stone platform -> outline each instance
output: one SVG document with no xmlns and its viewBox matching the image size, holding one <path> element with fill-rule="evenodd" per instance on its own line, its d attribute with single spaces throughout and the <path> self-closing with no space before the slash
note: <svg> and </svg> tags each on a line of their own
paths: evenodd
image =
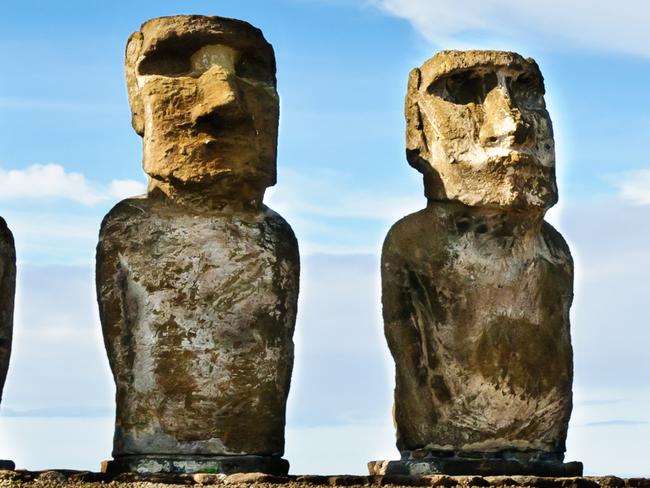
<svg viewBox="0 0 650 488">
<path fill-rule="evenodd" d="M 313 475 L 277 476 L 259 473 L 244 473 L 228 475 L 218 474 L 173 474 L 139 475 L 135 473 L 124 473 L 117 475 L 81 471 L 59 470 L 33 472 L 21 470 L 13 471 L 0 471 L 0 487 L 41 488 L 45 487 L 82 488 L 105 488 L 108 483 L 111 488 L 151 488 L 155 486 L 172 485 L 249 486 L 262 487 L 271 486 L 291 488 L 309 488 L 319 486 L 330 486 L 334 487 L 425 486 L 452 488 L 493 487 L 504 488 L 508 487 L 557 488 L 650 488 L 650 478 L 636 478 L 624 479 L 613 476 L 591 477 L 567 477 L 561 478 L 526 476 L 496 476 L 492 477 L 435 475 L 431 476 L 409 476 L 401 475 L 367 476 L 338 475 L 328 476 Z"/>
<path fill-rule="evenodd" d="M 528 460 L 486 458 L 478 459 L 451 457 L 447 458 L 412 459 L 389 461 L 372 461 L 368 463 L 368 467 L 370 475 L 423 475 L 435 473 L 455 476 L 468 475 L 476 476 L 515 475 L 521 476 L 560 477 L 580 477 L 583 473 L 583 465 L 579 462 L 571 462 L 565 463 L 558 460 L 538 460 L 534 461 Z"/>
<path fill-rule="evenodd" d="M 191 473 L 218 473 L 227 475 L 235 473 L 246 473 L 255 472 L 282 476 L 288 474 L 289 468 L 289 461 L 278 457 L 248 455 L 244 456 L 158 456 L 135 455 L 121 457 L 102 463 L 102 472 L 110 476 L 115 476 L 127 472 L 142 474 L 149 473 L 170 473 L 174 474 Z"/>
</svg>

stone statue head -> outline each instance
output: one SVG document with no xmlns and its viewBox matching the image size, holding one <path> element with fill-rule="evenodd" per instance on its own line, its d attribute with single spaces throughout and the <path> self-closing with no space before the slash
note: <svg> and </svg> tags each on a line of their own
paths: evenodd
<svg viewBox="0 0 650 488">
<path fill-rule="evenodd" d="M 543 78 L 536 63 L 515 53 L 492 51 L 443 51 L 410 72 L 406 102 L 407 138 L 407 157 L 410 164 L 424 174 L 425 194 L 429 200 L 443 201 L 448 200 L 459 201 L 467 205 L 526 210 L 546 210 L 557 202 L 553 132 L 550 117 L 545 107 Z"/>
<path fill-rule="evenodd" d="M 149 20 L 129 38 L 126 49 L 126 74 L 133 128 L 143 137 L 144 169 L 152 181 L 179 189 L 190 189 L 218 193 L 226 199 L 261 200 L 265 189 L 275 184 L 279 102 L 276 86 L 274 51 L 260 30 L 243 21 L 218 17 L 194 16 L 173 16 Z"/>
</svg>

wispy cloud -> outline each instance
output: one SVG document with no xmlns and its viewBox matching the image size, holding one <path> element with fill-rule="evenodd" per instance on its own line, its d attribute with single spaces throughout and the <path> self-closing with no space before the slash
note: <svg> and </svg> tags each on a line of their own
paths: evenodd
<svg viewBox="0 0 650 488">
<path fill-rule="evenodd" d="M 21 410 L 21 409 L 4 408 L 0 413 L 2 417 L 18 417 L 41 418 L 85 418 L 112 417 L 114 414 L 114 408 L 112 405 L 104 406 L 86 407 L 77 405 L 68 405 L 70 406 L 48 407 Z"/>
<path fill-rule="evenodd" d="M 547 46 L 564 49 L 568 46 L 650 57 L 650 30 L 646 27 L 650 16 L 650 4 L 642 0 L 622 0 L 618 2 L 594 2 L 590 0 L 577 0 L 570 2 L 562 0 L 550 0 L 543 2 L 523 2 L 519 0 L 370 0 L 371 4 L 388 14 L 408 20 L 418 32 L 431 42 L 443 48 L 458 48 L 500 46 L 505 41 L 525 45 L 532 42 L 542 42 Z"/>
<path fill-rule="evenodd" d="M 574 400 L 574 406 L 588 406 L 588 407 L 608 405 L 618 404 L 622 402 L 622 399 L 614 399 L 592 400 Z"/>
<path fill-rule="evenodd" d="M 620 197 L 629 202 L 636 205 L 650 205 L 650 170 L 646 169 L 628 172 L 613 178 L 614 184 L 619 190 Z"/>
<path fill-rule="evenodd" d="M 358 182 L 352 181 L 350 176 L 342 172 L 332 171 L 320 171 L 307 174 L 302 174 L 289 170 L 283 170 L 277 191 L 274 187 L 269 192 L 267 201 L 276 210 L 281 212 L 286 211 L 307 215 L 330 218 L 376 220 L 393 222 L 409 213 L 419 210 L 426 205 L 423 192 L 413 195 L 383 192 L 375 188 L 365 190 L 359 189 Z"/>
<path fill-rule="evenodd" d="M 88 206 L 92 206 L 100 202 L 112 199 L 119 199 L 144 192 L 145 188 L 144 183 L 133 180 L 114 180 L 107 185 L 89 181 L 83 174 L 75 172 L 68 172 L 62 165 L 49 163 L 51 164 L 36 164 L 23 169 L 4 170 L 0 168 L 0 200 L 33 199 L 64 199 Z"/>
<path fill-rule="evenodd" d="M 597 427 L 620 426 L 632 426 L 645 425 L 650 423 L 650 422 L 645 421 L 627 420 L 623 420 L 617 419 L 613 420 L 590 422 L 583 425 L 586 427 Z"/>
<path fill-rule="evenodd" d="M 112 180 L 108 188 L 107 195 L 108 196 L 118 200 L 142 194 L 146 191 L 146 187 L 142 182 L 133 180 Z"/>
<path fill-rule="evenodd" d="M 280 213 L 292 226 L 300 242 L 301 254 L 324 253 L 336 254 L 359 253 L 374 253 L 378 252 L 387 231 L 394 222 L 408 214 L 421 209 L 427 204 L 421 190 L 409 194 L 394 188 L 378 188 L 368 184 L 367 189 L 360 189 L 358 182 L 353 176 L 344 172 L 320 170 L 307 173 L 300 173 L 285 169 L 279 176 L 278 187 L 271 188 L 265 201 L 272 208 Z"/>
<path fill-rule="evenodd" d="M 42 110 L 87 111 L 110 112 L 118 112 L 126 109 L 123 105 L 91 102 L 86 102 L 75 100 L 45 99 L 33 98 L 9 97 L 0 97 L 0 108 L 6 109 L 25 110 Z"/>
</svg>

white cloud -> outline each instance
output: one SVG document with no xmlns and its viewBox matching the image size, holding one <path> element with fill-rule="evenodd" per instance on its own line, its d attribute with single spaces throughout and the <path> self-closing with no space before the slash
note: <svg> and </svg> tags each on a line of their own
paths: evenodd
<svg viewBox="0 0 650 488">
<path fill-rule="evenodd" d="M 122 105 L 87 102 L 82 102 L 75 100 L 44 99 L 34 98 L 8 97 L 0 97 L 0 108 L 8 109 L 27 110 L 84 111 L 117 112 L 125 110 Z"/>
<path fill-rule="evenodd" d="M 337 254 L 356 253 L 373 253 L 378 252 L 386 232 L 395 221 L 426 206 L 426 202 L 421 187 L 404 191 L 392 187 L 384 188 L 369 184 L 364 191 L 352 176 L 343 172 L 319 170 L 304 174 L 284 169 L 280 175 L 278 185 L 268 191 L 265 203 L 278 212 L 289 222 L 298 238 L 302 254 L 323 253 Z"/>
<path fill-rule="evenodd" d="M 105 207 L 109 205 L 104 205 L 92 209 L 92 215 L 86 215 L 83 211 L 79 213 L 46 209 L 25 211 L 10 209 L 4 209 L 0 214 L 6 221 L 15 239 L 18 263 L 45 264 L 61 263 L 72 264 L 93 263 L 98 234 Z"/>
<path fill-rule="evenodd" d="M 113 180 L 110 184 L 108 194 L 112 197 L 119 200 L 130 197 L 136 196 L 144 193 L 146 189 L 145 185 L 141 182 L 133 180 Z"/>
<path fill-rule="evenodd" d="M 350 176 L 344 173 L 330 170 L 302 174 L 289 170 L 283 170 L 278 186 L 269 190 L 266 201 L 276 210 L 280 212 L 286 211 L 323 217 L 388 221 L 394 221 L 410 213 L 423 208 L 426 204 L 422 189 L 412 196 L 396 193 L 387 193 L 375 188 L 369 188 L 365 191 L 359 189 L 358 182 L 350 181 Z"/>
<path fill-rule="evenodd" d="M 115 198 L 120 198 L 144 192 L 146 186 L 141 182 L 130 180 L 113 180 L 108 186 L 88 181 L 83 174 L 75 172 L 67 172 L 63 166 L 51 163 L 49 164 L 36 164 L 23 169 L 4 170 L 0 168 L 0 200 L 31 199 L 60 199 L 69 200 L 83 205 L 92 206 L 100 202 Z"/>
<path fill-rule="evenodd" d="M 517 44 L 522 46 L 533 40 L 560 49 L 566 49 L 569 44 L 578 47 L 650 57 L 650 31 L 647 27 L 650 16 L 650 3 L 640 0 L 622 0 L 618 2 L 594 2 L 590 0 L 577 0 L 570 2 L 563 0 L 548 0 L 544 2 L 523 2 L 519 0 L 369 0 L 371 4 L 388 14 L 408 20 L 418 32 L 431 42 L 445 48 L 476 48 Z M 468 34 L 470 39 L 482 39 L 482 42 L 468 42 Z"/>
<path fill-rule="evenodd" d="M 620 197 L 629 202 L 636 205 L 650 205 L 650 170 L 645 169 L 643 170 L 632 171 L 615 178 L 614 185 L 619 189 Z"/>
<path fill-rule="evenodd" d="M 14 319 L 14 331 L 10 366 L 2 402 L 2 410 L 29 411 L 43 409 L 70 408 L 78 410 L 99 405 L 112 407 L 112 383 L 103 345 L 97 306 L 95 302 L 94 269 L 93 265 L 75 266 L 33 266 L 19 263 L 17 267 L 17 288 Z"/>
<path fill-rule="evenodd" d="M 286 458 L 291 462 L 291 474 L 342 473 L 361 475 L 368 475 L 367 464 L 370 460 L 399 459 L 399 453 L 396 448 L 393 427 L 388 414 L 381 424 L 359 426 L 355 425 L 293 428 L 289 426 L 286 433 Z"/>
<path fill-rule="evenodd" d="M 559 229 L 570 244 L 576 263 L 575 299 L 572 309 L 572 333 L 576 363 L 576 379 L 583 388 L 612 388 L 616 387 L 641 388 L 648 385 L 647 377 L 650 370 L 650 358 L 642 348 L 650 339 L 650 329 L 648 325 L 647 300 L 650 295 L 650 256 L 646 245 L 650 240 L 650 207 L 623 204 L 620 200 L 610 199 L 566 206 Z"/>
<path fill-rule="evenodd" d="M 111 458 L 112 436 L 114 427 L 112 418 L 68 418 L 0 417 L 0 437 L 3 441 L 1 455 L 3 459 L 13 459 L 19 469 L 44 470 L 55 467 L 98 472 L 101 461 Z"/>
</svg>

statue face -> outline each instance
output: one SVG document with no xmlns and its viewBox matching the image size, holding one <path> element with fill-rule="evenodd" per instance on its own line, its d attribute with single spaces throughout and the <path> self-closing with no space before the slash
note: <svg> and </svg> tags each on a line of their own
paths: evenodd
<svg viewBox="0 0 650 488">
<path fill-rule="evenodd" d="M 554 166 L 555 161 L 552 125 L 545 107 L 543 80 L 536 64 L 513 53 L 471 51 L 467 52 L 443 52 L 411 74 L 407 99 L 407 146 L 410 163 L 425 174 L 425 182 L 428 198 L 436 200 L 458 200 L 468 205 L 516 208 L 534 208 L 547 209 L 557 201 Z"/>
<path fill-rule="evenodd" d="M 157 19 L 163 26 L 145 24 L 142 31 L 133 35 L 127 47 L 127 78 L 135 128 L 143 137 L 145 172 L 154 178 L 176 184 L 205 185 L 215 187 L 223 186 L 236 193 L 238 186 L 246 185 L 261 191 L 275 183 L 279 101 L 275 85 L 275 68 L 271 47 L 263 40 L 255 39 L 246 43 L 232 41 L 239 34 L 219 35 L 198 31 L 196 25 L 176 26 L 165 31 L 164 19 Z M 245 32 L 238 37 L 251 37 L 251 32 Z M 214 18 L 199 18 L 199 21 L 207 22 Z M 256 49 L 255 41 L 266 49 Z"/>
</svg>

